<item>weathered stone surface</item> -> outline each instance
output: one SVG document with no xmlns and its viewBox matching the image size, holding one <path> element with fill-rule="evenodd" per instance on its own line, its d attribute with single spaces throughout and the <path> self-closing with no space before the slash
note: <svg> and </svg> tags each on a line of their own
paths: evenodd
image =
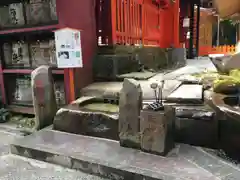
<svg viewBox="0 0 240 180">
<path fill-rule="evenodd" d="M 191 145 L 208 147 L 215 148 L 217 147 L 218 141 L 218 133 L 219 135 L 218 126 L 218 120 L 215 113 L 212 109 L 202 106 L 196 106 L 191 107 L 187 106 L 183 107 L 184 106 L 178 106 L 180 107 L 176 107 L 176 111 L 175 132 L 175 141 L 179 143 L 191 144 Z"/>
<path fill-rule="evenodd" d="M 201 102 L 203 99 L 203 87 L 202 85 L 188 84 L 183 84 L 167 97 L 167 100 L 177 101 L 190 102 Z"/>
<path fill-rule="evenodd" d="M 51 22 L 50 7 L 49 1 L 39 0 L 31 0 L 28 2 L 30 3 L 26 5 L 26 13 L 27 23 L 31 25 L 42 24 L 46 23 Z"/>
<path fill-rule="evenodd" d="M 173 49 L 169 49 L 168 52 L 168 64 L 171 68 L 172 67 L 178 68 L 186 65 L 186 49 L 184 48 L 171 48 Z"/>
<path fill-rule="evenodd" d="M 40 67 L 34 70 L 31 75 L 32 82 L 31 82 L 33 98 L 33 102 L 35 114 L 36 123 L 34 128 L 37 129 L 41 129 L 51 124 L 52 124 L 55 115 L 57 111 L 57 107 L 55 95 L 54 90 L 54 86 L 53 79 L 50 67 L 46 66 L 40 66 Z"/>
<path fill-rule="evenodd" d="M 212 93 L 211 95 L 211 99 L 206 102 L 210 104 L 210 105 L 216 112 L 217 118 L 218 116 L 219 126 L 219 147 L 228 153 L 235 158 L 236 158 L 240 159 L 239 157 L 240 143 L 240 123 L 239 118 L 240 120 L 240 114 L 238 102 L 238 98 L 234 97 L 235 96 L 230 97 L 222 94 Z"/>
<path fill-rule="evenodd" d="M 47 157 L 43 160 L 51 163 L 57 163 L 63 166 L 73 168 L 87 173 L 100 175 L 104 177 L 108 177 L 113 180 L 118 180 L 122 179 L 133 180 L 185 180 L 189 179 L 194 180 L 217 180 L 222 179 L 226 180 L 232 179 L 234 180 L 239 178 L 240 174 L 239 168 L 222 159 L 210 154 L 203 149 L 198 147 L 194 147 L 187 145 L 176 145 L 175 154 L 171 153 L 169 157 L 163 157 L 141 152 L 140 150 L 120 147 L 118 141 L 111 141 L 103 139 L 72 134 L 49 130 L 42 130 L 30 136 L 18 140 L 11 146 L 16 148 L 10 150 L 15 154 L 29 157 L 41 160 L 45 157 Z"/>
<path fill-rule="evenodd" d="M 119 75 L 128 73 L 133 72 L 137 72 L 139 68 L 137 67 L 139 66 L 137 61 L 129 54 L 118 54 L 114 55 L 96 55 L 98 56 L 94 59 L 93 64 L 94 78 L 97 80 L 115 80 L 117 79 Z"/>
<path fill-rule="evenodd" d="M 16 3 L 14 4 L 10 4 L 9 7 L 9 18 L 11 26 L 14 27 L 21 26 L 25 25 L 24 12 L 24 7 L 23 3 Z"/>
<path fill-rule="evenodd" d="M 130 79 L 125 79 L 123 85 L 123 87 L 120 93 L 119 106 L 119 132 L 120 144 L 123 146 L 135 148 L 139 148 L 140 146 L 140 119 L 139 119 L 141 108 L 142 110 L 142 90 L 140 84 L 136 80 Z"/>
<path fill-rule="evenodd" d="M 92 136 L 110 139 L 116 140 L 120 139 L 118 137 L 118 114 L 109 114 L 102 112 L 89 112 L 76 106 L 69 106 L 65 108 L 61 108 L 57 113 L 54 119 L 53 128 L 54 129 L 60 131 L 77 134 Z"/>
<path fill-rule="evenodd" d="M 165 111 L 161 111 L 143 110 L 141 112 L 140 130 L 141 134 L 141 149 L 144 151 L 152 153 L 162 155 L 166 155 L 173 147 L 174 149 L 174 135 L 173 133 L 174 129 L 175 113 L 175 109 L 169 106 L 166 106 L 164 110 Z"/>
<path fill-rule="evenodd" d="M 234 69 L 240 69 L 240 53 L 236 53 L 238 54 L 223 56 L 224 57 L 219 57 L 213 58 L 213 62 L 219 71 L 224 73 L 228 73 L 230 71 Z"/>
<path fill-rule="evenodd" d="M 56 114 L 53 125 L 53 129 L 57 130 L 71 133 L 78 134 L 93 136 L 110 139 L 118 140 L 118 113 L 103 112 L 99 111 L 94 111 L 89 109 L 85 109 L 86 105 L 93 104 L 103 100 L 95 97 L 87 96 L 83 96 L 65 107 L 60 109 Z"/>
</svg>

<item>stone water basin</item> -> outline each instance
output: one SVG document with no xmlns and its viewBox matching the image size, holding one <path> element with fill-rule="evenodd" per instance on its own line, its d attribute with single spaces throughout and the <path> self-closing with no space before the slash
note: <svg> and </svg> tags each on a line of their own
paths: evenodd
<svg viewBox="0 0 240 180">
<path fill-rule="evenodd" d="M 82 106 L 81 108 L 89 111 L 95 112 L 100 111 L 100 112 L 113 113 L 118 113 L 119 111 L 119 106 L 115 104 L 100 102 L 92 102 L 94 103 L 87 104 Z"/>
<path fill-rule="evenodd" d="M 212 94 L 212 99 L 210 105 L 216 110 L 218 118 L 219 126 L 219 144 L 220 148 L 227 152 L 229 155 L 239 160 L 240 158 L 239 154 L 240 148 L 240 116 L 239 97 L 236 95 L 226 95 L 215 93 Z"/>
<path fill-rule="evenodd" d="M 65 107 L 60 109 L 57 113 L 54 120 L 53 127 L 54 130 L 57 130 L 71 133 L 84 135 L 104 138 L 118 140 L 118 117 L 119 109 L 118 105 L 116 101 L 107 101 L 103 99 L 94 97 L 82 97 L 77 100 L 71 104 Z"/>
</svg>

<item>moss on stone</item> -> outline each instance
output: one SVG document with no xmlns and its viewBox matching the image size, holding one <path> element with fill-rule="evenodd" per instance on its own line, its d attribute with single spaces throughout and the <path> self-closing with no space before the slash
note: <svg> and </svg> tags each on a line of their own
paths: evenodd
<svg viewBox="0 0 240 180">
<path fill-rule="evenodd" d="M 106 103 L 89 103 L 91 104 L 87 104 L 82 107 L 82 108 L 93 111 L 99 111 L 103 112 L 118 113 L 119 111 L 119 106 L 114 104 Z"/>
</svg>

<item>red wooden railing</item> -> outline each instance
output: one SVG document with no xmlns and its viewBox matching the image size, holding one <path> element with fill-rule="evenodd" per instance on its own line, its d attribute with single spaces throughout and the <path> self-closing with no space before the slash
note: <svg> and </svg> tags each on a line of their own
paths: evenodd
<svg viewBox="0 0 240 180">
<path fill-rule="evenodd" d="M 102 44 L 139 44 L 157 46 L 164 47 L 168 47 L 173 44 L 174 40 L 173 32 L 174 27 L 174 23 L 175 9 L 177 9 L 175 3 L 170 3 L 170 0 L 160 0 L 161 4 L 159 1 L 147 0 L 97 0 L 97 21 L 99 42 Z M 164 7 L 160 7 L 163 3 Z"/>
<path fill-rule="evenodd" d="M 234 54 L 236 51 L 236 46 L 232 45 L 226 45 L 224 46 L 211 47 L 209 46 L 200 46 L 199 49 L 199 56 L 203 56 L 211 54 L 226 54 L 224 55 L 230 54 Z"/>
</svg>

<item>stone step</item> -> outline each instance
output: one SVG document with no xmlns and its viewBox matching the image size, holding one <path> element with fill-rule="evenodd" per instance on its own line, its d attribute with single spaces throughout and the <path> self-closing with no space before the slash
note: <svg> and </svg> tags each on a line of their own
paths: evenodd
<svg viewBox="0 0 240 180">
<path fill-rule="evenodd" d="M 120 147 L 119 142 L 115 141 L 78 135 L 71 134 L 49 130 L 43 130 L 21 139 L 16 140 L 11 146 L 11 152 L 14 154 L 63 166 L 69 168 L 82 171 L 86 173 L 94 174 L 114 180 L 124 179 L 139 180 L 183 180 L 187 179 L 196 180 L 217 180 L 238 179 L 240 172 L 239 168 L 219 158 L 208 153 L 204 149 L 181 144 L 176 147 L 167 157 L 163 157 L 145 153 L 138 150 L 131 149 Z"/>
</svg>

